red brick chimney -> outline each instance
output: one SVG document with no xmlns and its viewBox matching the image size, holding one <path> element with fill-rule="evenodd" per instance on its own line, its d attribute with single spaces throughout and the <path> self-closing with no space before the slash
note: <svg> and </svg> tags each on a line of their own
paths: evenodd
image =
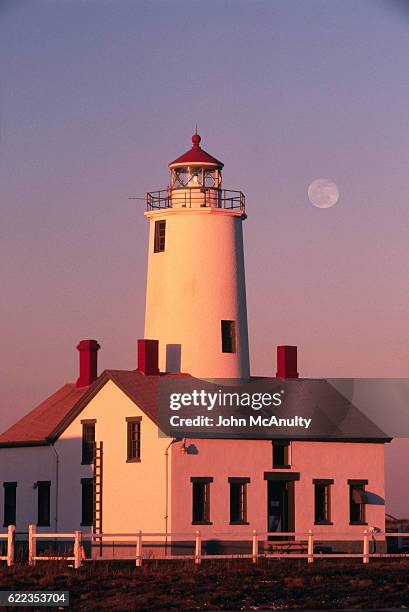
<svg viewBox="0 0 409 612">
<path fill-rule="evenodd" d="M 292 346 L 282 345 L 277 347 L 277 367 L 276 378 L 298 378 L 299 375 L 297 369 L 297 346 Z"/>
<path fill-rule="evenodd" d="M 85 387 L 91 385 L 97 378 L 97 352 L 100 348 L 100 346 L 96 340 L 82 340 L 76 347 L 80 353 L 79 377 L 76 383 L 76 387 Z"/>
<path fill-rule="evenodd" d="M 145 375 L 159 375 L 159 370 L 158 364 L 159 360 L 159 340 L 138 339 L 137 344 L 138 365 L 137 370 Z"/>
</svg>

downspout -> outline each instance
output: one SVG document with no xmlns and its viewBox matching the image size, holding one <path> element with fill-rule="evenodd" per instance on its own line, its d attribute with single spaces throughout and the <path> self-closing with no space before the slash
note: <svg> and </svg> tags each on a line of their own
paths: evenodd
<svg viewBox="0 0 409 612">
<path fill-rule="evenodd" d="M 168 537 L 168 527 L 169 495 L 169 450 L 172 445 L 176 442 L 180 442 L 182 438 L 173 438 L 166 448 L 165 453 L 165 518 L 164 516 L 165 522 L 165 555 L 167 555 Z"/>
<path fill-rule="evenodd" d="M 58 533 L 58 503 L 59 499 L 58 495 L 59 487 L 59 456 L 55 448 L 54 444 L 51 444 L 51 447 L 55 455 L 55 483 L 56 481 L 55 488 L 55 510 L 54 523 L 55 533 Z"/>
</svg>

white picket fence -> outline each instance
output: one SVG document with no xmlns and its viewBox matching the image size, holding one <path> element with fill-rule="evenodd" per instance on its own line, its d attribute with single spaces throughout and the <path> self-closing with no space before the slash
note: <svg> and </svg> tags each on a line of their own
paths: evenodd
<svg viewBox="0 0 409 612">
<path fill-rule="evenodd" d="M 73 533 L 38 533 L 35 525 L 29 525 L 28 540 L 28 562 L 30 566 L 34 566 L 37 560 L 45 561 L 60 560 L 72 561 L 75 569 L 81 568 L 83 554 L 82 543 L 82 531 L 76 531 Z M 73 556 L 57 555 L 51 556 L 37 555 L 37 539 L 46 540 L 53 540 L 55 543 L 58 539 L 65 541 L 74 539 Z"/>
<path fill-rule="evenodd" d="M 193 560 L 196 565 L 201 564 L 203 559 L 220 559 L 249 558 L 255 564 L 261 557 L 272 558 L 298 559 L 305 558 L 309 564 L 317 559 L 332 558 L 362 558 L 363 563 L 367 564 L 371 558 L 400 558 L 409 557 L 409 553 L 383 553 L 370 552 L 370 541 L 379 542 L 391 537 L 409 537 L 409 532 L 380 532 L 374 533 L 367 530 L 360 534 L 325 532 L 314 533 L 311 529 L 307 532 L 280 532 L 206 533 L 206 540 L 214 540 L 216 535 L 219 542 L 223 542 L 223 537 L 231 543 L 233 537 L 238 537 L 241 542 L 248 541 L 251 546 L 251 554 L 207 554 L 202 552 L 202 536 L 201 531 L 177 533 L 154 533 L 141 531 L 134 533 L 107 533 L 95 534 L 78 531 L 66 533 L 58 533 L 38 532 L 35 525 L 29 525 L 28 538 L 28 564 L 33 567 L 37 561 L 70 561 L 75 569 L 80 568 L 85 561 L 132 560 L 137 567 L 141 567 L 144 560 L 152 559 L 159 560 Z M 96 547 L 103 545 L 103 540 L 133 547 L 135 552 L 132 556 L 110 557 L 105 555 L 86 559 L 83 544 L 87 540 Z M 328 553 L 314 551 L 314 545 L 324 539 L 328 545 L 335 537 L 358 541 L 363 548 L 357 553 Z M 177 554 L 143 555 L 143 547 L 158 543 L 167 550 L 175 541 L 187 543 L 194 541 L 194 554 Z M 49 540 L 55 543 L 73 541 L 73 556 L 61 554 L 50 556 L 37 554 L 37 540 Z M 6 561 L 9 567 L 15 563 L 15 527 L 10 525 L 6 534 L 0 534 L 0 539 L 7 540 L 7 555 L 0 557 L 0 561 Z M 260 542 L 271 547 L 270 551 L 260 552 Z M 266 540 L 270 536 L 277 538 L 291 537 L 293 540 Z M 297 546 L 306 552 L 289 552 L 293 545 Z M 331 536 L 326 541 L 324 536 Z"/>
<path fill-rule="evenodd" d="M 15 536 L 15 525 L 9 525 L 7 533 L 3 534 L 0 534 L 0 540 L 7 540 L 7 554 L 3 556 L 0 556 L 0 561 L 6 561 L 9 567 L 13 565 L 15 556 L 14 552 Z"/>
</svg>

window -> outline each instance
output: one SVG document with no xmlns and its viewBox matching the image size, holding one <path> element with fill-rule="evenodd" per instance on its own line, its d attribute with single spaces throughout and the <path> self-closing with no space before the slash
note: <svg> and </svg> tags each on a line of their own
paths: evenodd
<svg viewBox="0 0 409 612">
<path fill-rule="evenodd" d="M 16 525 L 16 494 L 17 482 L 3 482 L 4 492 L 4 521 L 3 526 L 7 527 L 10 525 Z"/>
<path fill-rule="evenodd" d="M 191 477 L 192 487 L 192 496 L 193 500 L 192 507 L 192 524 L 211 524 L 210 519 L 210 484 L 214 479 L 210 477 Z"/>
<path fill-rule="evenodd" d="M 333 483 L 333 479 L 313 479 L 314 489 L 314 520 L 315 524 L 331 524 L 331 509 L 330 505 L 331 497 L 331 486 Z"/>
<path fill-rule="evenodd" d="M 273 468 L 290 468 L 290 441 L 279 441 L 273 441 L 272 445 L 273 455 Z"/>
<path fill-rule="evenodd" d="M 141 459 L 141 417 L 129 417 L 126 419 L 127 423 L 127 462 L 139 462 Z"/>
<path fill-rule="evenodd" d="M 165 247 L 166 225 L 165 219 L 160 221 L 155 221 L 154 236 L 154 252 L 156 253 L 165 251 Z"/>
<path fill-rule="evenodd" d="M 83 420 L 81 422 L 83 427 L 82 442 L 82 464 L 90 464 L 94 462 L 95 450 L 95 420 Z"/>
<path fill-rule="evenodd" d="M 218 170 L 216 169 L 212 169 L 210 170 L 204 170 L 204 186 L 207 187 L 215 188 L 220 187 L 220 174 Z"/>
<path fill-rule="evenodd" d="M 237 478 L 233 477 L 229 478 L 230 488 L 230 524 L 247 524 L 247 484 L 251 480 L 248 478 Z"/>
<path fill-rule="evenodd" d="M 51 481 L 37 481 L 38 503 L 38 513 L 37 526 L 50 526 L 50 493 Z"/>
<path fill-rule="evenodd" d="M 236 351 L 235 325 L 235 321 L 222 320 L 221 323 L 222 353 L 235 353 Z"/>
<path fill-rule="evenodd" d="M 192 178 L 192 174 L 189 167 L 180 167 L 182 168 L 172 169 L 171 176 L 172 188 L 180 188 L 187 187 L 189 183 Z"/>
<path fill-rule="evenodd" d="M 350 524 L 366 524 L 366 520 L 365 505 L 366 501 L 365 490 L 365 486 L 369 482 L 366 480 L 348 480 L 349 488 L 350 517 Z"/>
<path fill-rule="evenodd" d="M 93 526 L 94 494 L 93 478 L 81 478 L 82 492 L 82 515 L 81 526 Z"/>
</svg>

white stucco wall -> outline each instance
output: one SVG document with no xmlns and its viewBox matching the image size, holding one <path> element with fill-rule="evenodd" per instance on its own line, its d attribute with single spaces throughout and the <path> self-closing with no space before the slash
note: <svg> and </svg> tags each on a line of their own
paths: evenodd
<svg viewBox="0 0 409 612">
<path fill-rule="evenodd" d="M 181 452 L 182 443 L 175 444 L 172 449 L 173 480 L 172 485 L 173 512 L 172 517 L 172 531 L 196 530 L 192 520 L 192 489 L 191 476 L 212 477 L 213 481 L 210 486 L 210 519 L 213 525 L 200 525 L 203 537 L 216 533 L 247 533 L 254 529 L 261 533 L 267 531 L 267 482 L 264 478 L 264 472 L 280 472 L 284 477 L 290 472 L 299 472 L 301 478 L 295 482 L 295 531 L 305 532 L 312 528 L 316 534 L 326 532 L 326 539 L 340 539 L 339 533 L 349 534 L 347 538 L 352 539 L 355 534 L 361 534 L 366 526 L 349 524 L 349 494 L 348 479 L 368 479 L 366 490 L 378 496 L 380 501 L 384 501 L 384 445 L 380 443 L 322 442 L 297 441 L 291 443 L 291 468 L 272 468 L 272 443 L 268 440 L 219 440 L 189 439 L 185 444 L 194 446 L 197 452 L 193 454 Z M 230 492 L 228 477 L 249 477 L 247 508 L 249 525 L 229 525 Z M 313 479 L 335 479 L 331 491 L 331 515 L 332 525 L 314 525 L 314 492 Z M 368 525 L 384 529 L 385 505 L 366 505 L 366 520 Z"/>
<path fill-rule="evenodd" d="M 104 443 L 103 470 L 103 528 L 105 532 L 134 532 L 140 529 L 153 532 L 163 532 L 165 525 L 165 451 L 169 438 L 159 437 L 156 425 L 112 382 L 108 381 L 55 443 L 59 467 L 58 510 L 56 504 L 57 486 L 56 455 L 51 446 L 33 447 L 0 448 L 0 530 L 3 522 L 4 494 L 3 482 L 18 482 L 16 506 L 18 531 L 27 531 L 29 523 L 37 524 L 37 490 L 32 487 L 37 480 L 51 481 L 50 527 L 38 528 L 43 532 L 72 532 L 77 529 L 90 532 L 91 527 L 81 527 L 82 490 L 81 479 L 93 477 L 93 465 L 82 465 L 82 419 L 96 419 L 96 441 Z M 141 416 L 141 462 L 126 463 L 127 444 L 127 432 L 126 417 Z M 169 493 L 169 522 L 171 517 L 171 502 Z M 169 459 L 169 481 L 171 477 L 171 467 Z"/>
<path fill-rule="evenodd" d="M 55 526 L 56 507 L 55 502 L 56 458 L 52 448 L 48 446 L 32 447 L 0 448 L 0 529 L 4 532 L 3 523 L 4 495 L 3 482 L 17 482 L 16 497 L 16 530 L 20 532 L 28 531 L 28 523 L 37 524 L 38 498 L 38 490 L 34 486 L 37 481 L 51 481 L 50 502 L 50 520 L 53 530 Z"/>
<path fill-rule="evenodd" d="M 140 529 L 146 531 L 163 531 L 165 512 L 165 449 L 169 442 L 167 438 L 159 437 L 157 427 L 111 380 L 105 385 L 64 432 L 56 444 L 60 459 L 61 500 L 59 521 L 61 530 L 69 530 L 77 529 L 81 521 L 81 478 L 92 477 L 92 466 L 81 465 L 82 445 L 82 419 L 96 419 L 95 430 L 97 442 L 103 441 L 103 484 L 102 523 L 104 532 L 134 532 Z M 126 417 L 141 416 L 141 462 L 127 463 L 127 430 Z M 91 529 L 85 527 L 84 531 Z"/>
</svg>

